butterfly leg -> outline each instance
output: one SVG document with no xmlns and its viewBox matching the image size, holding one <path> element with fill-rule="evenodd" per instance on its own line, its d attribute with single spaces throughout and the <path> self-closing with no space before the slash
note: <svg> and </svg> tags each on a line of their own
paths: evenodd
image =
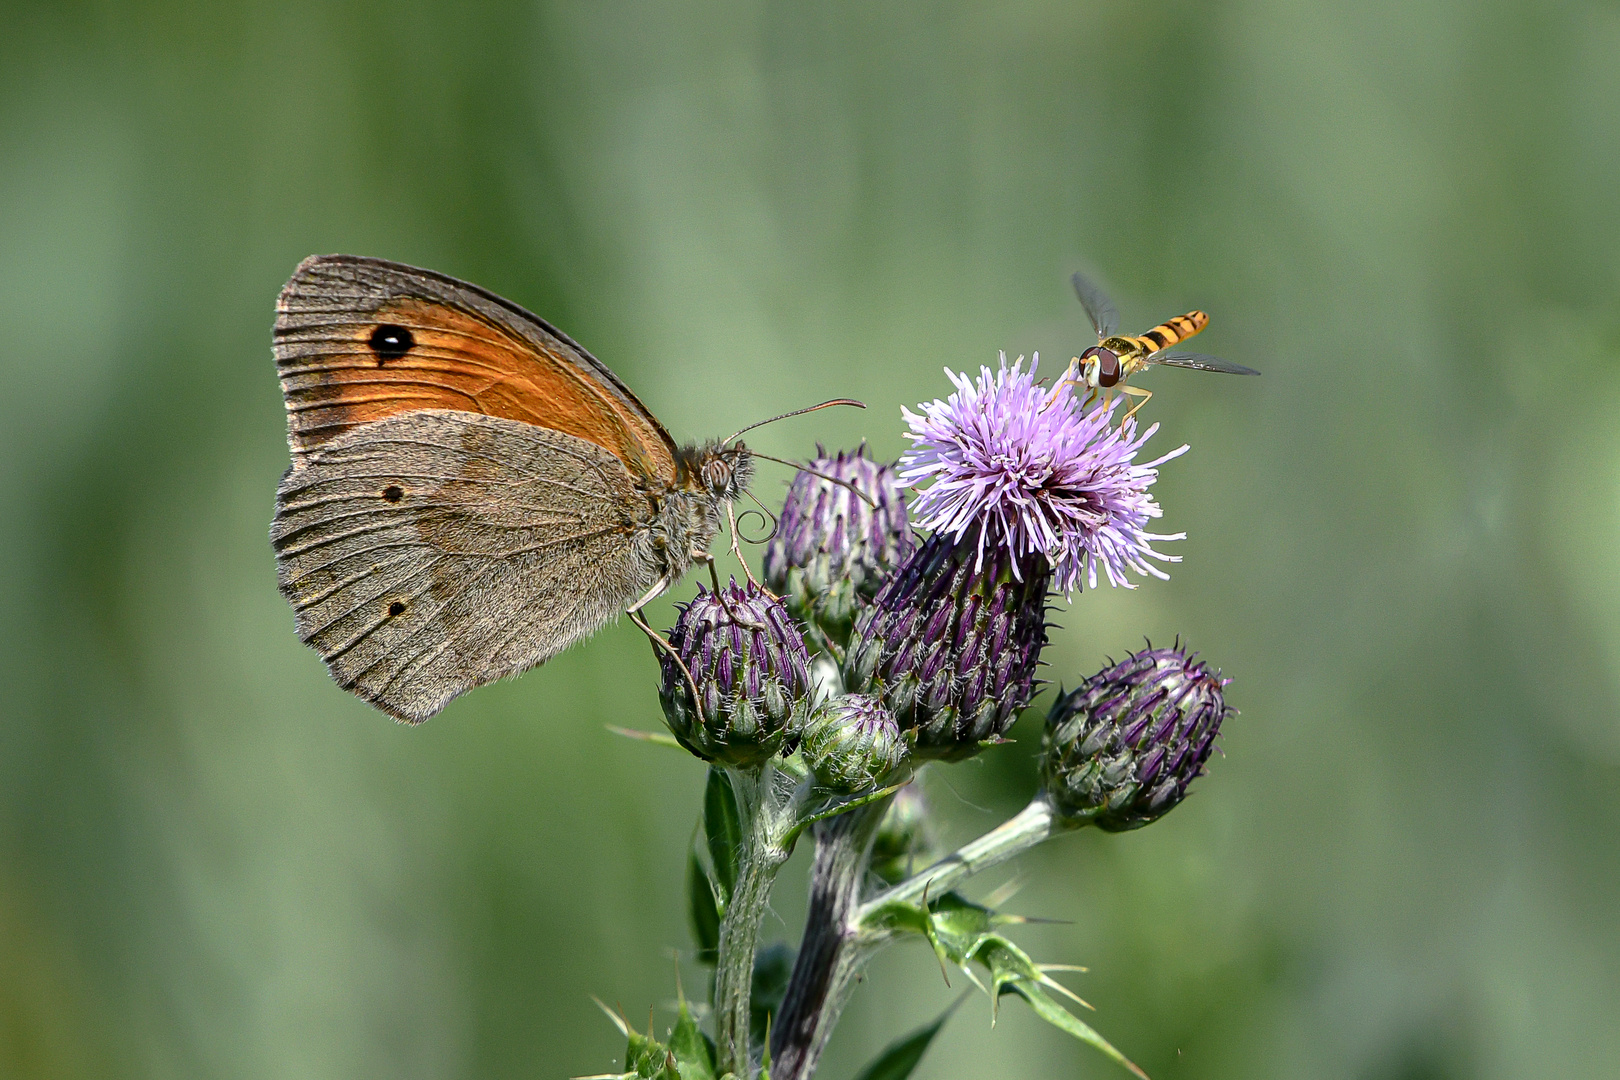
<svg viewBox="0 0 1620 1080">
<path fill-rule="evenodd" d="M 1131 407 L 1121 419 L 1120 425 L 1122 429 L 1126 420 L 1130 419 L 1154 395 L 1151 391 L 1121 383 L 1117 388 L 1123 395 L 1139 398 Z"/>
<path fill-rule="evenodd" d="M 653 585 L 646 593 L 627 609 L 626 614 L 633 616 L 637 615 L 643 607 L 666 591 L 672 582 L 670 577 L 665 576 Z"/>
<path fill-rule="evenodd" d="M 694 561 L 706 564 L 710 572 L 713 585 L 713 594 L 732 619 L 740 625 L 751 630 L 766 631 L 767 627 L 732 606 L 726 594 L 722 589 L 719 582 L 716 561 L 710 553 L 693 551 L 692 556 Z M 751 574 L 748 579 L 753 582 Z M 747 570 L 746 562 L 743 569 Z"/>
<path fill-rule="evenodd" d="M 737 524 L 733 504 L 728 500 L 726 504 L 726 512 L 731 536 L 730 545 L 730 551 L 741 565 L 750 584 L 757 590 L 763 590 L 752 574 L 750 569 L 740 550 Z"/>
<path fill-rule="evenodd" d="M 627 613 L 632 622 L 647 635 L 656 648 L 661 648 L 680 668 L 691 692 L 694 707 L 701 708 L 701 698 L 694 677 L 674 646 L 661 634 L 654 630 L 639 611 L 640 603 L 644 603 L 655 596 L 656 592 L 647 596 Z"/>
<path fill-rule="evenodd" d="M 695 550 L 690 553 L 693 563 L 706 566 L 710 574 L 713 591 L 717 596 L 721 593 L 721 587 L 718 576 L 717 563 L 712 554 L 707 551 L 699 551 Z"/>
</svg>

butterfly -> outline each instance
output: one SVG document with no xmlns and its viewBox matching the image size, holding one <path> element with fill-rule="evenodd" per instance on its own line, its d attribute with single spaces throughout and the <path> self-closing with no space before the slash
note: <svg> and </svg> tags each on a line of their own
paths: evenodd
<svg viewBox="0 0 1620 1080">
<path fill-rule="evenodd" d="M 287 412 L 292 464 L 279 485 L 271 533 L 281 590 L 294 609 L 298 636 L 318 652 L 339 685 L 406 723 L 422 722 L 468 689 L 535 667 L 624 612 L 657 640 L 638 610 L 698 564 L 712 562 L 708 549 L 729 506 L 749 485 L 756 456 L 736 438 L 678 447 L 663 426 L 614 373 L 553 325 L 489 291 L 437 273 L 371 257 L 314 256 L 301 263 L 278 297 L 273 346 Z"/>
</svg>

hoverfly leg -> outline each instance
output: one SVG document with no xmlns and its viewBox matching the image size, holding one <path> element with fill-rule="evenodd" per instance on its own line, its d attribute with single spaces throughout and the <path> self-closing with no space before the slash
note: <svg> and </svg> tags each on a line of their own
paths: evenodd
<svg viewBox="0 0 1620 1080">
<path fill-rule="evenodd" d="M 1153 396 L 1153 392 L 1145 389 L 1124 384 L 1120 384 L 1117 388 L 1121 393 L 1138 399 L 1120 420 L 1120 426 L 1121 430 L 1126 420 L 1130 420 L 1148 401 Z"/>
<path fill-rule="evenodd" d="M 1064 386 L 1069 384 L 1080 385 L 1082 380 L 1078 376 L 1080 362 L 1078 357 L 1074 357 L 1066 368 L 1064 372 L 1049 392 L 1040 410 L 1043 411 L 1053 405 Z"/>
</svg>

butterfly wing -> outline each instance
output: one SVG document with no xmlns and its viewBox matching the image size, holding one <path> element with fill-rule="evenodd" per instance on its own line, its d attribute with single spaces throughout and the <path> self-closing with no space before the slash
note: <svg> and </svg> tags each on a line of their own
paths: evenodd
<svg viewBox="0 0 1620 1080">
<path fill-rule="evenodd" d="M 282 592 L 294 606 L 299 637 L 318 651 L 339 684 L 402 720 L 420 723 L 466 690 L 537 665 L 617 616 L 662 574 L 648 544 L 651 508 L 622 462 L 594 443 L 554 429 L 459 411 L 430 410 L 397 414 L 346 431 L 303 453 L 281 482 L 272 534 Z"/>
<path fill-rule="evenodd" d="M 1259 375 L 1259 371 L 1208 354 L 1196 353 L 1178 353 L 1174 354 L 1154 354 L 1147 357 L 1145 362 L 1151 364 L 1243 375 Z"/>
<path fill-rule="evenodd" d="M 450 409 L 521 421 L 560 431 L 602 447 L 640 475 L 676 481 L 676 448 L 665 429 L 613 373 L 563 333 L 524 309 L 473 285 L 411 266 L 356 256 L 334 255 L 305 259 L 278 298 L 274 348 L 289 419 L 289 437 L 295 460 L 359 425 L 424 409 Z"/>
</svg>

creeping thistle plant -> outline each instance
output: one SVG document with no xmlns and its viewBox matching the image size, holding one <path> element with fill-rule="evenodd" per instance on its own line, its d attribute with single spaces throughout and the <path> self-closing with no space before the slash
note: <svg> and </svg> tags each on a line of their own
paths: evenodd
<svg viewBox="0 0 1620 1080">
<path fill-rule="evenodd" d="M 997 744 L 1035 695 L 1049 601 L 1099 583 L 1135 588 L 1128 574 L 1166 578 L 1160 563 L 1179 561 L 1153 545 L 1183 537 L 1146 531 L 1161 510 L 1150 492 L 1160 464 L 1188 448 L 1137 463 L 1156 426 L 1139 432 L 1134 417 L 1113 423 L 1114 403 L 1085 409 L 1066 382 L 1050 388 L 1003 356 L 999 370 L 952 376 L 956 393 L 904 414 L 913 445 L 894 467 L 875 463 L 861 450 L 818 457 L 793 483 L 764 558 L 765 582 L 703 591 L 681 611 L 662 654 L 661 702 L 674 741 L 710 764 L 701 823 L 689 863 L 689 904 L 698 961 L 714 969 L 706 1033 L 684 996 L 667 1036 L 641 1035 L 611 1012 L 629 1042 L 622 1080 L 808 1079 L 864 967 L 883 948 L 908 936 L 928 942 L 942 965 L 956 965 L 995 1002 L 1008 993 L 1023 999 L 1044 1019 L 1140 1076 L 1140 1070 L 1059 1001 L 1075 996 L 1000 931 L 1020 919 L 967 900 L 956 888 L 967 879 L 1058 834 L 1089 825 L 1116 832 L 1148 825 L 1178 804 L 1207 761 L 1226 715 L 1222 677 L 1179 647 L 1146 649 L 1100 671 L 1051 705 L 1041 749 L 1041 787 L 1023 811 L 955 852 L 940 857 L 927 804 L 911 782 L 924 765 L 961 761 Z M 759 929 L 775 876 L 806 832 L 815 842 L 808 915 L 799 948 L 758 946 Z M 895 1042 L 862 1077 L 904 1078 L 947 1017 L 932 1024 Z M 904 487 L 916 489 L 908 521 Z"/>
</svg>

